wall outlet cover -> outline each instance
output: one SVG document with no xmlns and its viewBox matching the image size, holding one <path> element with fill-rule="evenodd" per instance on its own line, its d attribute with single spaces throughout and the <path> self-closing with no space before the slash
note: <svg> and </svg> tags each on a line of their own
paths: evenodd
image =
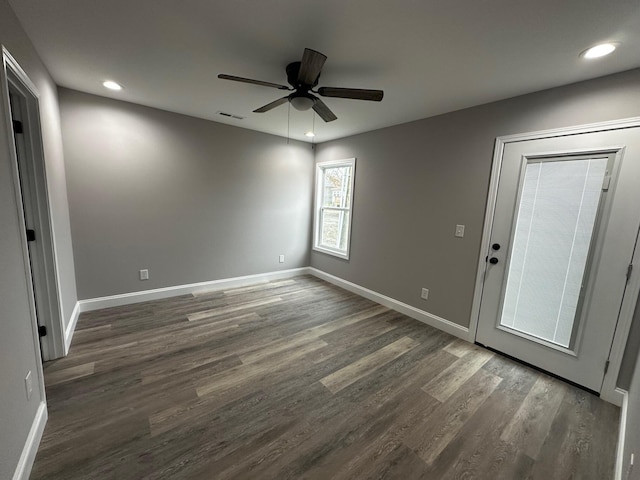
<svg viewBox="0 0 640 480">
<path fill-rule="evenodd" d="M 427 300 L 429 295 L 429 290 L 425 288 L 422 288 L 421 293 L 421 298 L 425 300 Z"/>
<path fill-rule="evenodd" d="M 141 269 L 139 272 L 140 281 L 141 280 L 148 280 L 149 278 L 149 270 L 147 269 Z"/>
</svg>

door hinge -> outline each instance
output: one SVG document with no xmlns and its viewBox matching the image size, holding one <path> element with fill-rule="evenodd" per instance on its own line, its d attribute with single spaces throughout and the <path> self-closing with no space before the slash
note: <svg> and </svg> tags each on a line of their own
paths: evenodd
<svg viewBox="0 0 640 480">
<path fill-rule="evenodd" d="M 631 276 L 633 268 L 633 264 L 629 264 L 627 269 L 626 276 L 627 282 L 628 282 Z"/>
<path fill-rule="evenodd" d="M 608 371 L 610 363 L 610 362 L 608 359 L 605 364 L 604 370 L 604 374 L 606 375 Z"/>
<path fill-rule="evenodd" d="M 22 122 L 17 120 L 13 120 L 13 129 L 15 134 L 22 134 L 24 133 L 23 126 Z"/>
<path fill-rule="evenodd" d="M 46 326 L 42 325 L 40 326 L 38 326 L 38 333 L 40 337 L 46 336 L 47 334 L 47 330 Z"/>
<path fill-rule="evenodd" d="M 26 232 L 26 236 L 27 242 L 32 242 L 36 240 L 36 237 L 35 230 L 31 229 L 27 229 Z"/>
</svg>

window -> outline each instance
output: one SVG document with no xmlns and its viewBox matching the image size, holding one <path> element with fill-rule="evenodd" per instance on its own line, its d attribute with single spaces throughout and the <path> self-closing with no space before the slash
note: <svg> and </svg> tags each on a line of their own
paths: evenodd
<svg viewBox="0 0 640 480">
<path fill-rule="evenodd" d="M 355 172 L 355 158 L 343 160 L 326 162 L 321 162 L 316 165 L 316 187 L 314 225 L 314 250 L 349 259 L 350 230 L 351 226 L 354 178 Z"/>
</svg>

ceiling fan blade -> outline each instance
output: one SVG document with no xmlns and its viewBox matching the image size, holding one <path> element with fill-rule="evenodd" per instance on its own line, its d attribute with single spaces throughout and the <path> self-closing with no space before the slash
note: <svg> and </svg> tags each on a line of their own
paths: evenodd
<svg viewBox="0 0 640 480">
<path fill-rule="evenodd" d="M 357 89 L 347 88 L 322 87 L 317 90 L 319 94 L 326 97 L 333 97 L 362 100 L 375 101 L 381 101 L 385 92 L 381 90 Z"/>
<path fill-rule="evenodd" d="M 253 111 L 255 113 L 263 113 L 268 111 L 282 104 L 287 102 L 289 98 L 290 97 L 286 96 L 281 98 L 263 106 Z"/>
<path fill-rule="evenodd" d="M 330 122 L 337 119 L 336 115 L 332 112 L 323 101 L 316 97 L 315 102 L 313 106 L 313 110 L 326 122 Z"/>
<path fill-rule="evenodd" d="M 309 86 L 315 86 L 319 75 L 327 57 L 321 53 L 307 48 L 305 48 L 302 59 L 298 75 L 298 83 Z"/>
<path fill-rule="evenodd" d="M 217 78 L 228 80 L 252 84 L 269 87 L 275 88 L 283 90 L 293 90 L 289 87 L 284 85 L 268 82 L 257 80 L 241 77 L 231 75 L 223 74 L 219 74 Z"/>
</svg>

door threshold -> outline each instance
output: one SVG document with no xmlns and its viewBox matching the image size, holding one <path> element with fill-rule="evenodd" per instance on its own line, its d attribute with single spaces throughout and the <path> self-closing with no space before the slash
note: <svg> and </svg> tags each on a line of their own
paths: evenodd
<svg viewBox="0 0 640 480">
<path fill-rule="evenodd" d="M 476 341 L 475 344 L 490 351 L 500 355 L 520 364 L 528 367 L 552 377 L 562 381 L 570 385 L 580 389 L 591 394 L 595 396 L 600 397 L 600 393 L 583 386 L 565 378 L 536 366 L 510 355 L 500 351 L 488 346 L 482 344 Z"/>
</svg>

